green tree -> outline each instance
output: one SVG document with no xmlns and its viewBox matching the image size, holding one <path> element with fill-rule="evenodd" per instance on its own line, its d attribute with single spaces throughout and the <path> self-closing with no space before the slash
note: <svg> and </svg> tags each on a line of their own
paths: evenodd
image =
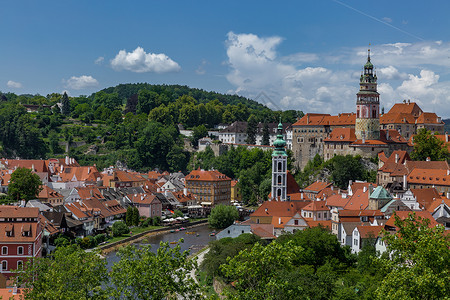
<svg viewBox="0 0 450 300">
<path fill-rule="evenodd" d="M 214 228 L 221 229 L 225 228 L 233 224 L 234 221 L 238 220 L 239 216 L 239 213 L 235 206 L 223 205 L 216 205 L 211 211 L 211 212 L 208 218 L 208 222 L 210 226 Z"/>
<path fill-rule="evenodd" d="M 191 143 L 194 148 L 198 148 L 198 140 L 200 139 L 208 136 L 208 131 L 206 127 L 202 124 L 193 128 L 192 136 L 191 139 Z"/>
<path fill-rule="evenodd" d="M 35 174 L 29 169 L 20 167 L 15 170 L 11 175 L 10 182 L 8 188 L 8 196 L 11 200 L 16 201 L 23 200 L 27 201 L 36 198 L 39 193 L 42 189 L 42 183 L 39 176 Z"/>
<path fill-rule="evenodd" d="M 270 134 L 268 124 L 265 122 L 264 121 L 263 130 L 262 135 L 263 133 L 262 140 L 262 145 L 269 145 L 270 143 Z"/>
<path fill-rule="evenodd" d="M 258 127 L 258 123 L 255 116 L 253 114 L 248 118 L 247 123 L 247 131 L 246 129 L 247 136 L 246 143 L 248 144 L 255 145 L 256 143 L 256 136 Z"/>
<path fill-rule="evenodd" d="M 62 150 L 60 146 L 59 145 L 59 136 L 55 131 L 51 131 L 49 134 L 49 147 L 53 154 L 57 154 L 62 152 Z"/>
<path fill-rule="evenodd" d="M 158 100 L 158 94 L 155 92 L 144 89 L 139 91 L 138 96 L 138 103 L 136 109 L 138 114 L 141 113 L 147 114 L 153 109 L 161 104 Z"/>
<path fill-rule="evenodd" d="M 18 282 L 25 287 L 25 299 L 71 299 L 75 300 L 82 299 L 107 299 L 107 296 L 102 287 L 108 280 L 107 274 L 106 261 L 100 258 L 97 251 L 86 252 L 76 245 L 58 247 L 51 257 L 31 259 L 24 264 L 23 271 L 18 271 Z"/>
<path fill-rule="evenodd" d="M 65 116 L 71 115 L 70 114 L 71 111 L 69 98 L 66 92 L 64 92 L 64 93 L 61 100 L 61 113 Z"/>
<path fill-rule="evenodd" d="M 297 256 L 301 255 L 302 248 L 290 242 L 284 245 L 274 242 L 264 247 L 257 242 L 250 251 L 242 251 L 234 257 L 229 259 L 227 264 L 221 266 L 228 280 L 233 283 L 235 290 L 226 292 L 228 299 L 292 299 L 297 298 L 299 292 L 297 288 L 290 289 L 289 282 L 279 277 L 282 271 L 288 272 L 294 269 L 293 263 Z"/>
<path fill-rule="evenodd" d="M 137 226 L 139 225 L 140 214 L 138 209 L 137 207 L 133 207 L 132 212 L 132 225 Z"/>
<path fill-rule="evenodd" d="M 349 180 L 353 180 L 357 179 L 359 180 L 364 179 L 366 174 L 363 166 L 361 162 L 361 158 L 358 156 L 354 157 L 350 155 L 342 156 L 339 155 L 334 157 L 330 160 L 326 162 L 325 167 L 328 167 L 331 171 L 331 178 L 338 187 L 344 189 L 348 186 Z"/>
<path fill-rule="evenodd" d="M 450 294 L 450 236 L 446 234 L 443 226 L 431 227 L 429 219 L 423 219 L 416 217 L 415 213 L 410 213 L 406 219 L 401 220 L 398 216 L 394 215 L 395 220 L 394 225 L 399 228 L 395 234 L 385 232 L 383 240 L 391 254 L 391 259 L 380 259 L 383 269 L 388 272 L 377 289 L 376 294 L 378 299 L 447 299 Z"/>
<path fill-rule="evenodd" d="M 117 221 L 113 224 L 112 229 L 113 236 L 121 236 L 130 232 L 129 228 L 126 224 L 125 222 L 121 221 Z"/>
<path fill-rule="evenodd" d="M 184 214 L 178 209 L 177 208 L 174 212 L 173 217 L 175 218 L 180 217 L 184 217 Z"/>
<path fill-rule="evenodd" d="M 449 159 L 449 154 L 447 148 L 444 144 L 444 142 L 440 140 L 432 133 L 424 128 L 418 130 L 418 134 L 414 137 L 413 141 L 414 145 L 414 149 L 410 156 L 414 160 L 423 161 L 429 158 L 433 161 L 444 160 Z"/>
<path fill-rule="evenodd" d="M 118 253 L 120 261 L 114 264 L 110 273 L 111 281 L 114 287 L 111 290 L 112 299 L 176 299 L 176 295 L 182 296 L 186 299 L 200 299 L 204 297 L 200 294 L 200 287 L 190 275 L 191 271 L 197 268 L 196 261 L 188 258 L 189 252 L 187 251 L 181 252 L 179 244 L 171 250 L 168 243 L 161 243 L 156 254 L 152 252 L 150 246 L 142 246 L 138 248 L 133 246 L 122 247 Z"/>
<path fill-rule="evenodd" d="M 127 226 L 132 226 L 133 224 L 133 208 L 132 206 L 128 206 L 125 217 L 125 222 Z"/>
</svg>

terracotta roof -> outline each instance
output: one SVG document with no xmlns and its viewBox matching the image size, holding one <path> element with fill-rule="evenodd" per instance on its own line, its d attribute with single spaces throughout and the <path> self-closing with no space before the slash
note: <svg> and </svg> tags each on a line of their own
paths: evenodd
<svg viewBox="0 0 450 300">
<path fill-rule="evenodd" d="M 411 184 L 443 186 L 450 186 L 450 179 L 449 170 L 445 169 L 423 169 L 415 168 L 408 174 L 407 179 L 408 183 Z"/>
<path fill-rule="evenodd" d="M 396 211 L 388 220 L 385 224 L 385 226 L 392 227 L 396 227 L 394 224 L 395 220 L 395 216 L 393 215 L 397 215 L 401 220 L 405 220 L 409 215 L 414 213 L 407 211 Z M 430 220 L 429 228 L 434 227 L 438 224 L 432 216 L 429 211 L 415 211 L 416 219 L 426 219 Z"/>
<path fill-rule="evenodd" d="M 384 151 L 382 151 L 378 153 L 378 157 L 380 161 L 385 162 L 386 162 L 388 158 L 387 159 L 386 155 Z"/>
<path fill-rule="evenodd" d="M 448 151 L 450 152 L 450 142 L 448 134 L 447 133 L 443 135 L 435 135 L 436 138 L 443 142 L 446 146 Z"/>
<path fill-rule="evenodd" d="M 92 209 L 94 210 L 96 209 L 100 211 L 104 218 L 105 217 L 109 217 L 117 214 L 107 209 L 107 207 L 99 200 L 94 198 L 92 199 L 84 200 L 82 201 L 82 205 L 88 209 Z"/>
<path fill-rule="evenodd" d="M 236 180 L 231 180 L 231 187 L 233 187 L 237 185 L 238 181 Z"/>
<path fill-rule="evenodd" d="M 288 169 L 287 173 L 286 178 L 287 176 L 287 193 L 288 195 L 298 193 L 300 190 L 300 186 L 299 186 L 291 172 Z"/>
<path fill-rule="evenodd" d="M 15 159 L 0 159 L 0 163 L 4 165 L 9 169 L 13 169 L 21 167 L 29 169 L 33 169 L 31 168 L 34 167 L 33 171 L 41 173 L 46 172 L 48 172 L 48 170 L 44 160 L 35 160 Z"/>
<path fill-rule="evenodd" d="M 179 191 L 177 192 L 172 192 L 172 193 L 177 199 L 180 203 L 185 203 L 189 201 L 193 201 L 197 199 L 196 198 L 195 195 L 191 193 L 187 193 L 185 196 L 183 191 Z"/>
<path fill-rule="evenodd" d="M 449 208 L 450 206 L 450 199 L 448 199 L 445 197 L 440 197 L 442 198 L 437 198 L 428 205 L 427 210 L 428 211 L 431 213 L 433 213 L 436 209 L 438 207 L 442 204 L 446 204 Z"/>
<path fill-rule="evenodd" d="M 0 298 L 3 299 L 17 300 L 21 299 L 25 299 L 25 289 L 21 288 L 17 288 L 17 293 L 15 294 L 13 294 L 13 288 L 11 287 L 7 288 L 0 288 Z"/>
<path fill-rule="evenodd" d="M 378 185 L 374 183 L 367 182 L 355 181 L 356 182 L 352 182 L 351 186 L 350 186 L 353 193 L 354 195 L 356 191 L 360 190 L 364 190 L 364 188 L 368 189 L 371 184 L 373 188 L 376 188 Z"/>
<path fill-rule="evenodd" d="M 255 212 L 250 215 L 253 217 L 273 216 L 280 217 L 291 217 L 295 215 L 301 209 L 308 204 L 308 202 L 304 202 L 274 201 L 265 201 Z"/>
<path fill-rule="evenodd" d="M 312 201 L 312 202 L 305 206 L 302 210 L 305 211 L 329 211 L 329 209 L 326 205 L 326 201 Z"/>
<path fill-rule="evenodd" d="M 442 170 L 445 169 L 445 170 L 450 169 L 449 164 L 445 161 L 416 161 L 408 160 L 405 165 L 409 171 L 411 171 L 416 168 L 419 169 Z"/>
<path fill-rule="evenodd" d="M 331 116 L 328 114 L 318 114 L 308 113 L 305 115 L 291 126 L 311 125 L 324 125 L 323 122 L 323 121 L 326 116 Z"/>
<path fill-rule="evenodd" d="M 344 208 L 344 210 L 364 210 L 368 207 L 369 201 L 369 195 L 368 188 L 364 193 L 364 189 L 360 189 L 353 193 L 353 194 L 347 203 Z"/>
<path fill-rule="evenodd" d="M 416 200 L 422 208 L 428 210 L 432 203 L 436 201 L 436 199 L 441 199 L 440 195 L 435 188 L 427 188 L 425 189 L 410 189 L 413 194 L 416 198 Z"/>
<path fill-rule="evenodd" d="M 122 214 L 126 213 L 126 209 L 120 205 L 120 204 L 117 200 L 113 199 L 109 200 L 102 201 L 102 203 L 106 208 L 110 210 L 110 212 L 114 215 Z"/>
<path fill-rule="evenodd" d="M 380 140 L 364 140 L 364 144 L 362 139 L 358 139 L 351 143 L 351 145 L 357 145 L 362 146 L 360 145 L 373 146 L 387 146 L 387 143 L 384 142 Z"/>
<path fill-rule="evenodd" d="M 425 112 L 418 117 L 416 123 L 419 124 L 444 124 L 444 123 L 435 113 Z"/>
<path fill-rule="evenodd" d="M 408 113 L 389 113 L 382 115 L 380 118 L 380 124 L 386 125 L 387 124 L 415 124 L 415 118 L 412 114 Z"/>
<path fill-rule="evenodd" d="M 411 103 L 406 102 L 402 103 L 395 103 L 393 107 L 389 110 L 388 114 L 392 114 L 403 113 L 409 114 L 417 117 L 422 111 L 418 105 L 414 102 L 409 102 Z"/>
<path fill-rule="evenodd" d="M 39 214 L 39 208 L 35 207 L 22 207 L 7 205 L 1 205 L 0 208 L 0 218 L 38 218 Z"/>
<path fill-rule="evenodd" d="M 104 199 L 104 198 L 100 191 L 97 187 L 91 186 L 89 187 L 76 187 L 75 189 L 77 190 L 78 194 L 82 200 L 94 198 L 100 199 Z"/>
<path fill-rule="evenodd" d="M 324 122 L 331 126 L 350 126 L 355 125 L 356 121 L 356 114 L 354 113 L 343 113 L 333 116 L 329 116 L 325 117 Z"/>
<path fill-rule="evenodd" d="M 56 191 L 45 185 L 41 187 L 44 189 L 42 189 L 37 197 L 37 198 L 42 199 L 60 198 L 63 198 L 63 195 L 62 195 Z"/>
<path fill-rule="evenodd" d="M 274 228 L 284 228 L 285 224 L 290 220 L 293 218 L 289 216 L 287 217 L 277 217 L 279 216 L 272 218 L 272 224 Z"/>
<path fill-rule="evenodd" d="M 343 209 L 345 210 L 339 210 L 339 217 L 343 217 L 358 216 L 358 217 L 363 216 L 372 217 L 379 216 L 383 216 L 383 213 L 379 210 L 349 210 Z"/>
<path fill-rule="evenodd" d="M 353 128 L 335 128 L 329 135 L 328 137 L 323 140 L 326 142 L 353 142 L 356 140 L 355 129 Z"/>
<path fill-rule="evenodd" d="M 114 180 L 112 181 L 125 182 L 141 182 L 145 181 L 145 177 L 144 179 L 141 174 L 136 172 L 131 172 L 119 170 L 115 170 L 113 176 L 114 174 Z"/>
<path fill-rule="evenodd" d="M 262 238 L 263 239 L 273 239 L 277 238 L 273 235 L 273 225 L 271 224 L 252 224 L 250 225 L 252 233 Z"/>
<path fill-rule="evenodd" d="M 314 192 L 318 193 L 327 187 L 331 186 L 331 183 L 319 181 L 317 181 L 315 182 L 303 189 L 303 191 L 310 192 Z"/>
<path fill-rule="evenodd" d="M 342 195 L 337 194 L 331 196 L 326 199 L 326 205 L 330 207 L 344 207 L 350 199 L 349 197 L 347 198 L 342 198 Z"/>
<path fill-rule="evenodd" d="M 385 164 L 379 169 L 380 171 L 390 173 L 399 168 L 399 167 L 404 169 L 406 172 L 406 168 L 403 165 L 403 163 L 407 160 L 411 160 L 408 153 L 406 151 L 400 150 L 395 150 L 385 162 Z M 398 166 L 402 165 L 403 167 Z M 396 159 L 397 157 L 397 161 L 396 163 Z"/>
<path fill-rule="evenodd" d="M 157 180 L 164 175 L 162 175 L 162 174 L 156 171 L 149 171 L 147 175 L 148 175 L 148 179 L 152 179 Z"/>
<path fill-rule="evenodd" d="M 57 174 L 61 177 L 61 181 L 65 182 L 76 181 L 89 181 L 94 182 L 98 179 L 96 178 L 101 178 L 101 174 L 100 174 L 95 166 L 82 166 L 78 167 L 65 167 L 62 172 Z"/>
<path fill-rule="evenodd" d="M 154 203 L 160 202 L 156 196 L 152 194 L 130 194 L 126 196 L 134 203 L 137 204 L 144 204 L 148 205 Z"/>
<path fill-rule="evenodd" d="M 322 226 L 331 230 L 332 226 L 332 224 L 331 220 L 327 220 L 325 221 L 323 220 L 319 221 L 315 221 L 311 219 L 305 218 L 306 223 L 307 223 L 310 228 L 315 227 Z"/>
<path fill-rule="evenodd" d="M 384 228 L 384 226 L 357 226 L 360 236 L 362 239 L 367 238 L 376 238 L 379 234 Z"/>
<path fill-rule="evenodd" d="M 20 242 L 33 242 L 39 234 L 42 228 L 37 220 L 36 222 L 25 222 L 3 223 L 5 222 L 0 223 L 0 243 L 5 243 L 5 242 L 9 243 Z M 27 236 L 21 234 L 25 231 L 29 231 L 31 233 Z M 7 236 L 7 231 L 12 232 L 12 236 Z M 26 225 L 29 227 L 25 229 Z M 38 216 L 35 217 L 38 218 Z"/>
<path fill-rule="evenodd" d="M 8 186 L 10 182 L 11 178 L 11 174 L 13 171 L 12 169 L 10 174 L 9 170 L 2 170 L 1 172 L 0 170 L 1 185 L 4 186 Z"/>
<path fill-rule="evenodd" d="M 208 171 L 203 170 L 199 169 L 191 171 L 185 178 L 185 180 L 193 181 L 191 180 L 200 181 L 231 181 L 231 179 L 227 176 L 223 174 L 216 170 Z"/>
<path fill-rule="evenodd" d="M 43 224 L 44 228 L 48 233 L 49 231 L 49 235 L 52 236 L 60 232 L 51 221 L 47 219 L 44 215 L 40 214 L 42 215 L 39 216 L 41 224 Z"/>
<path fill-rule="evenodd" d="M 64 204 L 65 208 L 73 214 L 77 219 L 82 219 L 80 220 L 86 219 L 90 217 L 86 211 L 83 211 L 83 210 L 79 202 L 72 202 L 74 203 L 70 203 Z"/>
</svg>

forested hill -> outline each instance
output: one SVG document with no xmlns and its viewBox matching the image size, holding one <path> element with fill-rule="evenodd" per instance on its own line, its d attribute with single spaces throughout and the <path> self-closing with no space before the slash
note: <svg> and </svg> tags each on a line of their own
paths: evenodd
<svg viewBox="0 0 450 300">
<path fill-rule="evenodd" d="M 268 108 L 259 102 L 241 96 L 235 95 L 223 94 L 212 91 L 206 91 L 202 89 L 193 88 L 181 85 L 158 85 L 146 83 L 129 83 L 127 84 L 120 84 L 114 87 L 106 88 L 100 91 L 110 94 L 115 92 L 122 99 L 128 99 L 135 94 L 138 94 L 141 90 L 145 90 L 159 94 L 159 95 L 164 94 L 170 102 L 173 102 L 180 97 L 184 95 L 190 96 L 198 101 L 198 103 L 203 103 L 205 104 L 210 101 L 217 100 L 225 105 L 237 105 L 241 103 L 245 105 L 249 108 L 261 110 Z M 92 93 L 91 98 L 94 99 L 96 93 Z"/>
</svg>

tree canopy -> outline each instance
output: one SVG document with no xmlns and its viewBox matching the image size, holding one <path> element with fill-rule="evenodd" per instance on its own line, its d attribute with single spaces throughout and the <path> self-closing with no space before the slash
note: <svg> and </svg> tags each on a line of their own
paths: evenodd
<svg viewBox="0 0 450 300">
<path fill-rule="evenodd" d="M 424 161 L 428 158 L 432 161 L 445 160 L 449 158 L 448 150 L 443 141 L 439 140 L 433 133 L 425 128 L 418 129 L 418 133 L 413 139 L 414 146 L 414 150 L 411 154 L 411 157 L 413 160 Z"/>
<path fill-rule="evenodd" d="M 11 175 L 10 182 L 8 188 L 8 196 L 11 201 L 18 201 L 23 200 L 27 201 L 36 198 L 39 193 L 42 189 L 42 183 L 39 176 L 27 168 L 20 167 L 15 170 Z"/>
<path fill-rule="evenodd" d="M 221 205 L 217 205 L 212 209 L 210 214 L 208 218 L 208 222 L 211 227 L 218 229 L 222 229 L 227 227 L 233 224 L 234 221 L 238 220 L 239 216 L 239 212 L 235 206 L 227 205 L 223 205 L 219 204 Z"/>
</svg>

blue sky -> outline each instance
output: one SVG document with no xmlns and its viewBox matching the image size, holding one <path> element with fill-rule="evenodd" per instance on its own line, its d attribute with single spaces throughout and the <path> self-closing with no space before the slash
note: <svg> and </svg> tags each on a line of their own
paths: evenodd
<svg viewBox="0 0 450 300">
<path fill-rule="evenodd" d="M 354 1 L 345 0 L 285 1 L 58 1 L 0 1 L 0 91 L 7 92 L 41 94 L 66 91 L 71 95 L 89 94 L 98 90 L 121 83 L 136 82 L 179 84 L 226 93 L 235 93 L 268 103 L 275 108 L 334 113 L 354 111 L 359 74 L 366 59 L 368 45 L 371 44 L 372 60 L 377 69 L 382 106 L 388 109 L 396 102 L 407 99 L 418 102 L 424 110 L 433 111 L 444 117 L 450 117 L 450 60 L 449 19 L 450 3 L 446 1 Z"/>
</svg>

